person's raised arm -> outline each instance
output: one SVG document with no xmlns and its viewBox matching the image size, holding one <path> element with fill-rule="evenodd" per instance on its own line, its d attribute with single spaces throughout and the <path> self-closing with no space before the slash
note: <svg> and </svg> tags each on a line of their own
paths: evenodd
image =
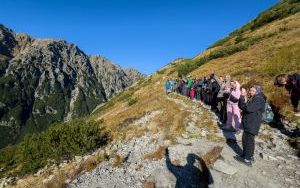
<svg viewBox="0 0 300 188">
<path fill-rule="evenodd" d="M 255 112 L 261 109 L 264 104 L 265 106 L 265 102 L 263 98 L 261 97 L 257 97 L 253 99 L 253 101 L 246 104 L 245 102 L 241 101 L 241 105 L 240 103 L 239 106 L 243 111 L 247 113 L 247 112 L 250 113 Z"/>
<path fill-rule="evenodd" d="M 177 176 L 179 172 L 177 168 L 179 168 L 175 165 L 173 165 L 170 159 L 168 147 L 167 149 L 166 147 L 165 152 L 166 164 L 169 171 L 172 172 L 177 178 Z"/>
</svg>

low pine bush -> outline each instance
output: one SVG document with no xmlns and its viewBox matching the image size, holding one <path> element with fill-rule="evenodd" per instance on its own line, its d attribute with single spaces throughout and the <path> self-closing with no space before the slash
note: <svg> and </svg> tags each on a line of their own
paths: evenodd
<svg viewBox="0 0 300 188">
<path fill-rule="evenodd" d="M 186 75 L 197 68 L 198 68 L 198 65 L 196 61 L 192 59 L 186 59 L 184 60 L 180 63 L 178 65 L 176 68 L 176 69 L 178 73 L 178 75 Z"/>
<path fill-rule="evenodd" d="M 56 124 L 52 125 L 44 132 L 27 135 L 21 143 L 15 146 L 10 146 L 1 150 L 0 151 L 0 156 L 1 168 L 4 168 L 4 173 L 10 171 L 16 167 L 19 167 L 13 171 L 15 174 L 22 175 L 35 172 L 49 163 L 58 163 L 64 160 L 71 160 L 77 155 L 83 155 L 94 150 L 107 143 L 109 139 L 109 134 L 102 129 L 99 128 L 99 123 L 92 121 L 87 122 L 83 120 L 79 120 L 61 124 Z"/>
</svg>

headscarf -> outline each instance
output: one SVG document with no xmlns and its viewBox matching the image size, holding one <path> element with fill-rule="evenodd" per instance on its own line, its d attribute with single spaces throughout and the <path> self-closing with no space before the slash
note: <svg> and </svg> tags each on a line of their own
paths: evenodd
<svg viewBox="0 0 300 188">
<path fill-rule="evenodd" d="M 254 85 L 254 87 L 256 90 L 256 95 L 261 94 L 262 94 L 262 90 L 261 86 L 257 85 Z"/>
</svg>

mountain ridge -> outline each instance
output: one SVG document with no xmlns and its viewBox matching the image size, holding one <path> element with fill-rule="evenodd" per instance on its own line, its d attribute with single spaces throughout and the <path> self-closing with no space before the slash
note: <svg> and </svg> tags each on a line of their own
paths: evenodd
<svg viewBox="0 0 300 188">
<path fill-rule="evenodd" d="M 15 33 L 3 25 L 0 25 L 0 88 L 2 95 L 0 98 L 1 105 L 0 114 L 0 128 L 4 138 L 0 145 L 2 147 L 9 143 L 16 141 L 21 136 L 28 132 L 33 132 L 45 130 L 49 124 L 60 121 L 65 121 L 91 113 L 96 106 L 107 101 L 115 95 L 131 85 L 139 79 L 141 79 L 145 76 L 139 73 L 131 75 L 127 75 L 123 69 L 119 66 L 111 63 L 108 59 L 102 57 L 101 61 L 90 62 L 94 57 L 87 55 L 75 45 L 64 40 L 58 39 L 34 39 L 26 34 Z"/>
<path fill-rule="evenodd" d="M 175 60 L 147 78 L 138 82 L 100 107 L 91 115 L 83 117 L 84 123 L 80 127 L 86 127 L 89 121 L 94 121 L 100 130 L 108 131 L 111 139 L 106 145 L 102 145 L 86 152 L 84 157 L 75 152 L 66 157 L 62 155 L 57 161 L 49 155 L 39 152 L 28 154 L 31 150 L 20 150 L 29 148 L 34 149 L 39 148 L 39 141 L 33 136 L 28 138 L 25 144 L 7 148 L 0 153 L 7 154 L 0 159 L 3 163 L 3 176 L 7 177 L 14 173 L 18 175 L 18 170 L 27 164 L 44 162 L 35 155 L 41 155 L 45 161 L 51 159 L 55 162 L 43 163 L 29 173 L 35 173 L 19 179 L 15 187 L 27 186 L 62 187 L 93 187 L 100 186 L 107 187 L 111 186 L 134 187 L 175 187 L 178 180 L 183 180 L 184 184 L 190 183 L 190 176 L 184 173 L 179 177 L 172 174 L 166 163 L 167 154 L 166 149 L 170 151 L 170 162 L 177 170 L 189 164 L 188 158 L 189 154 L 201 159 L 206 158 L 211 166 L 206 167 L 205 172 L 211 172 L 214 187 L 288 187 L 300 185 L 299 178 L 299 121 L 292 111 L 288 93 L 284 88 L 276 88 L 273 83 L 274 74 L 283 73 L 291 73 L 299 71 L 300 49 L 300 14 L 296 13 L 282 19 L 275 20 L 258 28 L 234 37 L 217 47 L 209 49 L 195 58 Z M 193 101 L 177 94 L 165 95 L 165 81 L 169 78 L 176 78 L 182 69 L 195 78 L 206 76 L 214 72 L 219 76 L 231 75 L 234 80 L 238 80 L 242 84 L 260 84 L 275 112 L 275 123 L 262 125 L 256 140 L 257 146 L 255 150 L 255 163 L 251 169 L 236 162 L 232 156 L 239 154 L 242 136 L 226 132 L 219 127 L 220 123 L 217 115 L 210 110 L 209 106 L 205 105 L 199 101 Z M 21 160 L 15 157 L 11 153 L 23 156 L 29 155 L 29 159 Z M 214 147 L 221 147 L 221 151 L 207 156 Z M 195 167 L 203 172 L 202 164 L 195 163 L 187 166 Z M 210 159 L 220 157 L 215 164 Z M 38 135 L 42 142 L 47 137 Z M 63 147 L 65 142 L 61 141 L 58 146 Z M 201 59 L 209 55 L 209 59 Z M 50 135 L 52 131 L 44 131 Z M 27 142 L 31 146 L 25 148 Z M 196 181 L 195 187 L 199 186 Z"/>
</svg>

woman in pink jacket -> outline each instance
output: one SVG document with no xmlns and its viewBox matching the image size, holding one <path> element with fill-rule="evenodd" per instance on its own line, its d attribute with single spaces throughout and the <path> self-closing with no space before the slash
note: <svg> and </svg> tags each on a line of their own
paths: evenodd
<svg viewBox="0 0 300 188">
<path fill-rule="evenodd" d="M 241 95 L 240 87 L 241 87 L 239 82 L 237 81 L 232 81 L 231 84 L 231 89 L 229 97 L 227 101 L 227 107 L 226 105 L 227 111 L 227 118 L 226 127 L 228 128 L 232 127 L 232 123 L 234 119 L 234 122 L 235 128 L 238 133 L 240 132 L 241 124 L 241 115 L 240 110 L 238 106 L 238 102 Z"/>
<path fill-rule="evenodd" d="M 195 89 L 193 88 L 191 88 L 190 93 L 190 99 L 193 100 L 194 100 L 195 96 Z"/>
</svg>

